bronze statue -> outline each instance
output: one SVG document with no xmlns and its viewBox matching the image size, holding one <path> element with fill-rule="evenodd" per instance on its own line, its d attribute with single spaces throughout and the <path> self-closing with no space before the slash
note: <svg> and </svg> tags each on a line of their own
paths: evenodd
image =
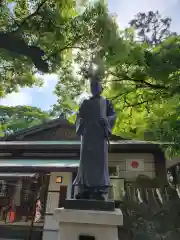
<svg viewBox="0 0 180 240">
<path fill-rule="evenodd" d="M 116 117 L 114 109 L 112 103 L 101 95 L 103 89 L 98 77 L 93 77 L 91 80 L 91 90 L 92 96 L 88 100 L 84 100 L 80 107 L 76 122 L 76 130 L 77 134 L 81 136 L 81 148 L 80 165 L 77 176 L 74 182 L 74 185 L 78 185 L 78 194 L 76 195 L 76 199 L 88 199 L 105 200 L 105 197 L 107 194 L 110 181 L 109 179 L 108 162 L 108 139 L 110 135 L 115 122 Z"/>
</svg>

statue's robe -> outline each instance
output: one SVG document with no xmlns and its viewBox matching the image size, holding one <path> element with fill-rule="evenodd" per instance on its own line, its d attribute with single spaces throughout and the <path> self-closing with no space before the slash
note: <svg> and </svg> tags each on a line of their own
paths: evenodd
<svg viewBox="0 0 180 240">
<path fill-rule="evenodd" d="M 111 133 L 116 118 L 114 109 L 112 103 L 103 97 L 99 96 L 97 97 L 93 97 L 89 99 L 84 101 L 80 107 L 76 122 L 76 130 L 77 134 L 81 136 L 81 147 L 80 164 L 77 176 L 73 184 L 79 186 L 79 192 L 81 192 L 92 188 L 102 192 L 107 193 L 108 187 L 110 182 L 109 178 L 108 163 L 108 138 Z"/>
</svg>

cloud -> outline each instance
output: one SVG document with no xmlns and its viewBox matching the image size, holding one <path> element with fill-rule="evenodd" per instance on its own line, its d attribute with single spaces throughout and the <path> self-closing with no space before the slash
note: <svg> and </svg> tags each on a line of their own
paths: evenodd
<svg viewBox="0 0 180 240">
<path fill-rule="evenodd" d="M 44 87 L 38 88 L 42 90 L 52 85 L 53 83 L 53 85 L 57 83 L 58 79 L 58 75 L 56 74 L 46 74 L 44 75 L 36 74 L 36 76 L 42 78 L 43 80 L 43 86 Z"/>
<path fill-rule="evenodd" d="M 3 105 L 8 106 L 27 105 L 31 105 L 40 107 L 45 108 L 47 109 L 49 105 L 48 103 L 52 104 L 50 105 L 54 104 L 55 98 L 53 95 L 53 91 L 58 80 L 58 75 L 54 74 L 39 75 L 38 73 L 38 77 L 40 77 L 43 79 L 44 83 L 42 87 L 26 88 L 24 88 L 20 89 L 18 93 L 13 93 L 9 94 L 4 98 L 0 99 L 0 104 Z"/>
<path fill-rule="evenodd" d="M 32 101 L 32 97 L 26 92 L 25 91 L 21 91 L 17 93 L 12 93 L 7 95 L 5 98 L 1 99 L 0 100 L 0 104 L 2 105 L 9 106 L 26 105 L 31 105 Z"/>
</svg>

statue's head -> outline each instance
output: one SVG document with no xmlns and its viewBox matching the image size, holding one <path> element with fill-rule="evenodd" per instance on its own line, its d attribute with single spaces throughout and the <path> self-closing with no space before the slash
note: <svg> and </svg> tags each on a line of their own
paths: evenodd
<svg viewBox="0 0 180 240">
<path fill-rule="evenodd" d="M 96 79 L 94 79 L 93 82 L 92 80 L 90 85 L 92 96 L 98 96 L 102 93 L 103 89 L 101 84 L 98 78 Z"/>
</svg>

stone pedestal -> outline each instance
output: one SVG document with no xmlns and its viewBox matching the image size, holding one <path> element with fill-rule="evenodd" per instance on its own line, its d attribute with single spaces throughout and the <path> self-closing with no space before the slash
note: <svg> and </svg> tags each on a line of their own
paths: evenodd
<svg viewBox="0 0 180 240">
<path fill-rule="evenodd" d="M 68 209 L 60 208 L 55 210 L 54 218 L 59 222 L 59 236 L 57 240 L 114 240 L 118 240 L 118 226 L 123 226 L 123 217 L 122 213 L 120 209 L 115 209 L 115 211 L 106 211 L 88 210 L 84 210 Z"/>
</svg>

